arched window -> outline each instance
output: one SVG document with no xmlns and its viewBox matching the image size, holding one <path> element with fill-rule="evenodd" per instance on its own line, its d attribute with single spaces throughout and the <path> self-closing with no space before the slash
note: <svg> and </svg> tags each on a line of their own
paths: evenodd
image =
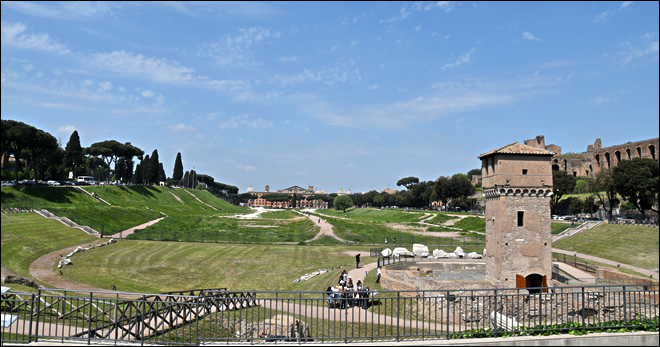
<svg viewBox="0 0 660 347">
<path fill-rule="evenodd" d="M 638 157 L 642 157 L 641 147 L 638 147 L 636 148 L 637 154 Z"/>
<path fill-rule="evenodd" d="M 610 154 L 606 152 L 605 155 L 606 167 L 609 168 L 611 167 Z"/>
<path fill-rule="evenodd" d="M 655 146 L 653 145 L 649 145 L 648 150 L 649 148 L 649 152 L 651 156 L 651 158 L 655 160 L 656 159 Z"/>
<path fill-rule="evenodd" d="M 621 160 L 621 155 L 620 151 L 616 151 L 615 153 L 616 161 L 616 165 L 618 165 L 618 164 Z"/>
<path fill-rule="evenodd" d="M 630 149 L 626 149 L 627 159 L 632 159 L 631 154 L 631 153 Z"/>
<path fill-rule="evenodd" d="M 595 160 L 596 162 L 598 167 L 602 166 L 601 165 L 600 161 L 600 157 L 598 154 L 595 156 Z"/>
</svg>

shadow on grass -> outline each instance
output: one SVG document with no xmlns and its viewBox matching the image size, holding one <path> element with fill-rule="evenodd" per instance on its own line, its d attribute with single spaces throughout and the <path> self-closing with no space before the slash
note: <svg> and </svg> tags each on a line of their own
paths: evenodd
<svg viewBox="0 0 660 347">
<path fill-rule="evenodd" d="M 39 199 L 47 201 L 51 203 L 63 204 L 72 203 L 74 202 L 76 196 L 80 197 L 81 193 L 70 187 L 22 187 L 15 190 L 35 199 Z M 2 191 L 2 202 L 3 206 L 14 202 L 19 203 L 22 198 L 17 195 Z"/>
<path fill-rule="evenodd" d="M 156 197 L 153 192 L 158 192 L 157 188 L 150 186 L 144 185 L 142 186 L 128 186 L 130 187 L 122 186 L 120 187 L 123 191 L 130 192 L 141 195 L 151 198 L 156 198 Z"/>
</svg>

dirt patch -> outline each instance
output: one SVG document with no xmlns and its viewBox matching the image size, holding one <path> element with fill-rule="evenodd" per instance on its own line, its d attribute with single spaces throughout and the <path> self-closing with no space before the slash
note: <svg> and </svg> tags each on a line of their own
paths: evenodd
<svg viewBox="0 0 660 347">
<path fill-rule="evenodd" d="M 253 227 L 256 228 L 277 228 L 277 226 L 265 225 L 258 225 L 246 224 L 244 225 L 240 225 L 241 228 Z"/>
<path fill-rule="evenodd" d="M 233 268 L 231 269 L 226 274 L 225 272 L 225 276 L 230 276 L 234 273 L 234 269 Z"/>
</svg>

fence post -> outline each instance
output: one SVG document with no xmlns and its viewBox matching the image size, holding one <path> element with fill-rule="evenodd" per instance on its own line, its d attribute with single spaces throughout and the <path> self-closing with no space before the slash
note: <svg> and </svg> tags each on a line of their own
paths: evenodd
<svg viewBox="0 0 660 347">
<path fill-rule="evenodd" d="M 397 292 L 397 335 L 396 340 L 397 342 L 401 341 L 399 340 L 400 332 L 399 334 L 400 316 L 400 292 Z"/>
<path fill-rule="evenodd" d="M 144 312 L 146 308 L 146 297 L 144 294 L 142 298 L 141 313 L 141 319 L 139 329 L 139 335 L 141 342 L 141 346 L 145 345 L 144 344 L 144 325 L 145 327 L 144 320 Z"/>
<path fill-rule="evenodd" d="M 35 338 L 35 342 L 37 342 L 39 333 L 39 317 L 41 298 L 42 294 L 41 289 L 38 290 L 37 299 L 38 299 L 36 303 L 37 307 L 36 314 L 37 315 L 36 320 L 36 326 L 35 324 L 36 330 L 34 334 Z"/>
<path fill-rule="evenodd" d="M 494 290 L 494 312 L 495 314 L 493 315 L 494 319 L 493 326 L 494 324 L 495 336 L 497 338 L 498 329 L 497 320 L 497 290 Z"/>
<path fill-rule="evenodd" d="M 627 287 L 623 286 L 623 302 L 624 320 L 624 324 L 628 324 L 626 323 L 627 319 L 627 313 L 626 292 L 626 288 Z"/>
<path fill-rule="evenodd" d="M 92 313 L 92 308 L 93 292 L 90 291 L 89 301 L 88 308 L 88 345 L 91 344 L 91 340 L 92 334 L 91 335 Z"/>
<path fill-rule="evenodd" d="M 31 341 L 32 335 L 32 328 L 33 324 L 32 323 L 33 315 L 34 314 L 30 313 L 30 323 L 28 337 L 29 342 L 33 342 Z M 33 309 L 35 304 L 34 302 L 35 294 L 32 294 L 31 297 L 31 304 L 30 306 L 31 310 Z M 36 342 L 36 339 L 35 340 Z"/>
<path fill-rule="evenodd" d="M 582 290 L 582 325 L 583 329 L 585 325 L 585 303 L 586 305 L 585 296 L 585 288 L 583 285 Z M 625 315 L 625 308 L 624 310 L 624 317 Z"/>
</svg>

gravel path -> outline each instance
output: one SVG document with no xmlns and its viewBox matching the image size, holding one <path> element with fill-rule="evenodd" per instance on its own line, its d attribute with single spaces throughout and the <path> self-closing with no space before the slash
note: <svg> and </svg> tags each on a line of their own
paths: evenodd
<svg viewBox="0 0 660 347">
<path fill-rule="evenodd" d="M 659 275 L 658 272 L 653 271 L 646 269 L 644 269 L 614 261 L 601 258 L 580 253 L 558 249 L 552 248 L 552 252 L 555 252 L 572 256 L 574 254 L 581 258 L 611 265 L 616 266 L 620 264 L 621 267 L 629 269 L 645 275 L 650 276 L 657 279 Z"/>
<path fill-rule="evenodd" d="M 317 217 L 312 215 L 308 216 L 301 212 L 295 211 L 298 213 L 302 214 L 313 222 L 317 225 L 320 226 L 320 230 L 315 237 L 304 242 L 311 242 L 316 240 L 323 236 L 329 236 L 341 242 L 345 243 L 349 243 L 349 241 L 343 239 L 335 235 L 333 231 L 333 226 L 326 221 Z M 308 211 L 315 212 L 315 210 L 310 210 Z"/>
<path fill-rule="evenodd" d="M 166 217 L 162 217 L 148 222 L 129 229 L 120 232 L 115 234 L 111 235 L 112 238 L 120 239 L 125 237 L 135 232 L 135 230 L 143 229 L 154 224 L 155 224 L 165 218 Z"/>
</svg>

